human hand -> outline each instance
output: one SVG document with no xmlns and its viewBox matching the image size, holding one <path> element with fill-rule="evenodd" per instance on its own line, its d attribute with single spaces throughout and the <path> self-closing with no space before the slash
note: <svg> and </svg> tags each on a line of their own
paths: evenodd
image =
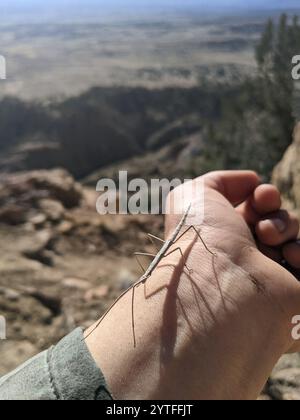
<svg viewBox="0 0 300 420">
<path fill-rule="evenodd" d="M 182 237 L 176 247 L 180 247 L 184 255 L 183 260 L 176 252 L 161 262 L 160 266 L 143 287 L 136 289 L 134 310 L 137 347 L 132 347 L 132 332 L 130 319 L 132 302 L 130 292 L 122 298 L 86 342 L 92 354 L 104 373 L 114 397 L 124 399 L 254 399 L 259 395 L 274 365 L 283 353 L 299 348 L 299 344 L 293 341 L 291 333 L 291 318 L 300 311 L 300 285 L 292 274 L 260 251 L 245 219 L 247 215 L 243 207 L 233 207 L 250 199 L 258 188 L 259 182 L 257 175 L 251 172 L 220 172 L 205 175 L 205 218 L 199 229 L 208 248 L 218 256 L 213 257 L 196 238 L 192 231 Z M 177 226 L 180 216 L 170 215 L 166 217 L 166 236 Z M 191 197 L 194 206 L 199 205 Z"/>
<path fill-rule="evenodd" d="M 251 172 L 218 172 L 205 175 L 205 220 L 200 229 L 207 246 L 218 255 L 215 265 L 216 280 L 214 285 L 204 284 L 200 287 L 203 301 L 211 315 L 218 313 L 217 320 L 223 327 L 224 334 L 220 333 L 215 340 L 218 346 L 211 345 L 210 354 L 215 348 L 216 360 L 223 348 L 231 350 L 223 353 L 223 360 L 228 357 L 228 372 L 223 374 L 229 384 L 228 378 L 234 376 L 236 361 L 252 372 L 248 379 L 253 386 L 252 397 L 249 386 L 249 397 L 253 398 L 256 390 L 259 395 L 259 381 L 263 385 L 277 360 L 284 352 L 299 351 L 300 343 L 292 339 L 292 318 L 300 312 L 300 286 L 298 282 L 300 263 L 300 247 L 296 240 L 299 232 L 299 222 L 294 216 L 280 209 L 281 205 L 280 194 L 274 187 L 267 185 L 260 185 L 257 175 Z M 178 221 L 178 216 L 168 216 L 166 226 L 167 237 Z M 230 306 L 236 303 L 240 309 L 239 316 L 231 316 Z M 191 262 L 192 254 L 188 265 L 194 270 L 193 278 L 197 277 L 196 258 Z M 202 272 L 206 268 L 198 250 L 199 265 Z M 289 264 L 289 271 L 280 265 L 284 258 Z M 229 386 L 228 390 L 234 398 L 239 394 L 234 392 L 234 386 Z M 241 378 L 237 374 L 235 380 L 245 382 L 247 377 Z M 214 376 L 212 369 L 208 367 L 208 375 Z M 191 240 L 192 234 L 184 240 Z"/>
</svg>

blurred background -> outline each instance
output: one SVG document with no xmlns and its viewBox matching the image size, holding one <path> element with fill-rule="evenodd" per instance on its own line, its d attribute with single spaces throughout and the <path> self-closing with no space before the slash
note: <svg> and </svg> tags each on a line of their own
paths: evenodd
<svg viewBox="0 0 300 420">
<path fill-rule="evenodd" d="M 0 82 L 0 314 L 6 317 L 8 341 L 0 341 L 0 375 L 56 341 L 77 325 L 87 326 L 97 319 L 117 295 L 131 285 L 140 274 L 131 253 L 152 250 L 145 238 L 145 232 L 162 235 L 163 218 L 151 216 L 99 216 L 95 209 L 97 181 L 102 177 L 117 179 L 119 170 L 127 170 L 131 178 L 179 177 L 184 178 L 201 175 L 209 170 L 247 168 L 257 170 L 267 182 L 271 180 L 282 190 L 286 207 L 300 212 L 300 129 L 295 128 L 300 116 L 300 85 L 292 77 L 292 57 L 300 54 L 300 8 L 298 0 L 270 1 L 213 0 L 209 2 L 195 0 L 2 0 L 0 6 L 0 54 L 6 58 L 7 79 Z M 300 356 L 283 357 L 266 387 L 263 399 L 300 399 Z"/>
</svg>

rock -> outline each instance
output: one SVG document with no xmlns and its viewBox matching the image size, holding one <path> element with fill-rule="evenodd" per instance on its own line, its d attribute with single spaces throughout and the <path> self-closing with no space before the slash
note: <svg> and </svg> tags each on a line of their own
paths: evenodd
<svg viewBox="0 0 300 420">
<path fill-rule="evenodd" d="M 63 218 L 65 210 L 64 206 L 58 201 L 51 199 L 41 199 L 43 200 L 39 200 L 38 206 L 42 211 L 47 219 L 52 221 L 55 222 L 59 221 Z"/>
<path fill-rule="evenodd" d="M 281 358 L 274 369 L 273 374 L 276 374 L 281 371 L 284 370 L 291 368 L 299 368 L 300 370 L 300 354 L 294 353 L 296 354 L 291 354 L 285 355 L 282 357 Z"/>
<path fill-rule="evenodd" d="M 72 222 L 68 221 L 63 221 L 57 226 L 56 231 L 60 234 L 66 234 L 72 231 L 72 230 L 74 226 Z"/>
<path fill-rule="evenodd" d="M 294 136 L 294 140 L 292 144 L 288 149 L 285 154 L 282 160 L 276 167 L 273 173 L 273 183 L 278 187 L 281 192 L 284 199 L 284 205 L 289 209 L 297 210 L 300 216 L 300 158 L 299 160 L 300 152 L 300 122 L 295 129 Z"/>
<path fill-rule="evenodd" d="M 77 278 L 73 278 L 71 277 L 69 278 L 65 278 L 62 282 L 62 286 L 68 288 L 73 289 L 84 290 L 88 290 L 90 287 L 91 286 L 89 282 L 85 280 Z"/>
<path fill-rule="evenodd" d="M 22 254 L 26 257 L 40 262 L 43 264 L 51 266 L 53 262 L 53 254 L 51 251 L 52 246 L 52 242 L 54 239 L 54 234 L 50 229 L 46 229 L 36 233 L 36 234 L 30 237 L 25 238 L 21 243 L 20 247 Z"/>
<path fill-rule="evenodd" d="M 31 276 L 42 271 L 43 266 L 40 262 L 25 258 L 19 255 L 18 256 L 10 257 L 11 258 L 3 257 L 0 260 L 0 276 L 2 276 L 2 280 L 4 275 L 10 275 L 14 280 L 14 277 L 18 272 L 23 274 L 23 276 L 27 275 Z"/>
<path fill-rule="evenodd" d="M 4 298 L 10 301 L 17 301 L 20 297 L 21 296 L 20 292 L 9 288 L 0 287 L 0 295 L 4 296 Z"/>
<path fill-rule="evenodd" d="M 109 294 L 109 290 L 110 290 L 108 285 L 102 285 L 98 287 L 87 291 L 84 297 L 85 301 L 89 302 L 93 300 L 103 299 L 105 297 Z"/>
<path fill-rule="evenodd" d="M 275 400 L 300 400 L 300 354 L 293 354 L 291 355 L 286 355 L 282 357 L 276 366 L 270 378 L 268 383 L 266 392 Z"/>
<path fill-rule="evenodd" d="M 53 170 L 44 170 L 21 173 L 14 175 L 3 175 L 0 184 L 0 221 L 11 224 L 20 224 L 25 222 L 29 214 L 35 209 L 42 210 L 49 218 L 56 221 L 62 217 L 64 208 L 70 209 L 79 206 L 83 198 L 83 193 L 80 186 L 66 170 L 59 169 Z"/>
<path fill-rule="evenodd" d="M 47 219 L 45 215 L 41 213 L 38 213 L 28 219 L 28 222 L 37 227 L 40 227 L 44 225 Z"/>
<path fill-rule="evenodd" d="M 127 290 L 128 288 L 132 286 L 132 284 L 136 281 L 136 277 L 133 274 L 133 273 L 128 270 L 124 268 L 120 271 L 120 272 L 118 276 L 117 281 L 120 286 L 120 289 L 123 291 Z"/>
<path fill-rule="evenodd" d="M 52 231 L 48 229 L 46 229 L 38 232 L 33 235 L 33 236 L 25 238 L 21 243 L 20 247 L 24 254 L 25 253 L 36 253 L 48 247 L 54 237 L 54 235 Z"/>
<path fill-rule="evenodd" d="M 1 313 L 6 318 L 7 324 L 7 338 L 12 339 L 18 337 L 29 337 L 33 342 L 34 338 L 32 334 L 34 324 L 43 326 L 51 324 L 54 314 L 53 308 L 43 303 L 41 299 L 38 298 L 23 290 L 18 300 L 9 300 L 2 296 L 0 296 Z"/>
<path fill-rule="evenodd" d="M 300 368 L 288 368 L 279 371 L 273 374 L 270 380 L 274 383 L 276 382 L 287 386 L 291 385 L 295 387 L 299 387 L 299 393 L 300 391 Z"/>
<path fill-rule="evenodd" d="M 272 399 L 269 395 L 263 394 L 257 399 L 260 401 L 271 401 Z"/>
<path fill-rule="evenodd" d="M 71 175 L 66 171 L 62 169 L 57 169 L 50 171 L 35 171 L 31 173 L 27 176 L 28 180 L 35 188 L 40 189 L 46 190 L 48 192 L 49 198 L 52 198 L 62 203 L 64 207 L 69 208 L 78 207 L 83 197 L 81 188 L 78 183 L 76 183 Z"/>
<path fill-rule="evenodd" d="M 294 131 L 294 137 L 293 142 L 286 152 L 281 161 L 274 170 L 272 180 L 275 185 L 279 188 L 283 198 L 283 206 L 289 210 L 294 210 L 300 218 L 300 158 L 300 124 L 299 122 Z M 273 398 L 281 400 L 300 400 L 300 354 L 288 355 L 281 358 L 270 379 L 269 388 L 269 393 Z"/>
<path fill-rule="evenodd" d="M 50 295 L 39 291 L 35 289 L 31 289 L 29 288 L 25 291 L 26 295 L 27 295 L 32 297 L 38 301 L 40 303 L 46 308 L 50 310 L 53 315 L 53 316 L 57 316 L 61 314 L 62 310 L 62 303 L 60 298 L 55 296 Z"/>
<path fill-rule="evenodd" d="M 38 353 L 38 349 L 27 340 L 19 340 L 21 341 L 13 340 L 6 340 L 4 341 L 0 341 L 0 352 L 1 356 L 0 373 L 0 377 L 4 375 Z"/>
<path fill-rule="evenodd" d="M 23 208 L 17 205 L 13 204 L 9 204 L 7 205 L 3 205 L 5 206 L 0 209 L 0 222 L 5 223 L 11 225 L 16 225 L 24 223 L 26 221 L 26 217 Z"/>
<path fill-rule="evenodd" d="M 299 391 L 293 389 L 292 386 L 286 386 L 278 384 L 276 385 L 271 385 L 269 389 L 269 392 L 272 398 L 276 400 L 283 401 L 296 401 L 300 400 L 300 392 L 297 392 Z"/>
</svg>

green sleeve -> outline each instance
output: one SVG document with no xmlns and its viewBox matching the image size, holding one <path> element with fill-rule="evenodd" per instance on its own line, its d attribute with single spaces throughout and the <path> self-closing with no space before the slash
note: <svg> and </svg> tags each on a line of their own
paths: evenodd
<svg viewBox="0 0 300 420">
<path fill-rule="evenodd" d="M 103 374 L 92 357 L 84 341 L 82 329 L 78 328 L 59 342 L 56 346 L 34 357 L 11 373 L 0 379 L 0 400 L 111 400 L 112 398 L 108 390 Z"/>
</svg>

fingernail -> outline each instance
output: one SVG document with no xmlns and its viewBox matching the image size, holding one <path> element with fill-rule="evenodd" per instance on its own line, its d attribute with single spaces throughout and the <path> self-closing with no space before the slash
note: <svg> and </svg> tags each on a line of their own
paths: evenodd
<svg viewBox="0 0 300 420">
<path fill-rule="evenodd" d="M 282 233 L 286 230 L 286 226 L 287 227 L 285 222 L 281 219 L 277 218 L 273 219 L 270 219 L 271 223 L 275 226 L 280 233 Z"/>
<path fill-rule="evenodd" d="M 286 229 L 286 224 L 282 219 L 278 218 L 273 218 L 275 219 L 271 219 L 263 220 L 261 223 L 262 225 L 268 227 L 266 226 L 270 227 L 270 226 L 274 227 L 281 233 L 283 233 Z"/>
</svg>

